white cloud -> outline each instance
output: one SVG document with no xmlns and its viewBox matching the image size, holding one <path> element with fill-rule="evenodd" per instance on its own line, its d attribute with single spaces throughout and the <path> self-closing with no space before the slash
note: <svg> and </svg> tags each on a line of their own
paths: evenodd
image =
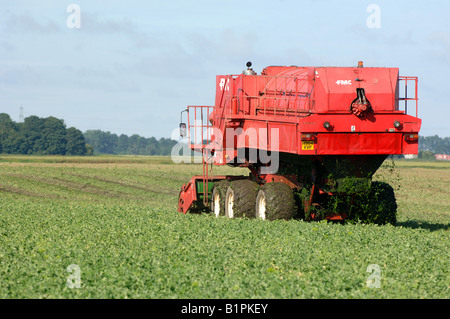
<svg viewBox="0 0 450 319">
<path fill-rule="evenodd" d="M 10 14 L 8 18 L 5 20 L 5 24 L 6 32 L 18 33 L 25 32 L 36 32 L 46 34 L 52 33 L 60 31 L 60 27 L 52 20 L 47 18 L 46 21 L 38 21 L 33 17 L 25 13 L 20 14 Z"/>
</svg>

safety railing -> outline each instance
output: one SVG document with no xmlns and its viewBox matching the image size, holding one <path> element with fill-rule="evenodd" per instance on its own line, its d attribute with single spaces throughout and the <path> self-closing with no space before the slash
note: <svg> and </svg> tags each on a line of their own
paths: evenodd
<svg viewBox="0 0 450 319">
<path fill-rule="evenodd" d="M 221 92 L 218 102 L 222 113 L 220 118 L 250 115 L 291 116 L 304 116 L 314 110 L 313 87 L 313 81 L 309 80 L 307 74 L 303 74 L 274 76 L 261 75 L 255 76 L 240 76 L 236 75 L 228 76 L 221 81 L 225 84 L 220 86 Z"/>
<path fill-rule="evenodd" d="M 397 98 L 398 110 L 404 111 L 406 114 L 413 115 L 418 118 L 418 77 L 412 76 L 399 76 L 398 81 L 398 87 L 399 95 Z M 414 109 L 416 114 L 410 114 L 408 110 L 408 101 L 413 102 Z M 411 102 L 409 105 L 409 110 L 411 110 Z M 401 98 L 400 94 L 404 94 Z M 413 92 L 414 96 L 411 96 Z M 401 87 L 403 83 L 403 88 Z"/>
<path fill-rule="evenodd" d="M 190 144 L 191 149 L 201 152 L 206 145 L 210 143 L 212 134 L 212 126 L 209 118 L 214 107 L 212 106 L 188 106 L 187 110 L 188 124 L 188 136 Z"/>
<path fill-rule="evenodd" d="M 212 159 L 211 154 L 206 150 L 206 146 L 211 142 L 212 130 L 212 126 L 210 121 L 210 117 L 213 107 L 214 106 L 188 106 L 187 111 L 188 124 L 187 131 L 187 136 L 189 140 L 189 147 L 195 152 L 200 152 L 202 157 L 202 165 L 203 169 L 202 174 L 202 185 L 203 205 L 207 208 L 209 199 L 209 172 L 208 165 Z"/>
<path fill-rule="evenodd" d="M 312 82 L 308 80 L 307 75 L 301 77 L 295 76 L 264 76 L 258 77 L 256 85 L 263 88 L 262 90 L 258 91 L 258 96 L 251 97 L 256 101 L 256 114 L 279 116 L 301 116 L 314 110 L 314 99 L 312 99 L 313 87 Z"/>
</svg>

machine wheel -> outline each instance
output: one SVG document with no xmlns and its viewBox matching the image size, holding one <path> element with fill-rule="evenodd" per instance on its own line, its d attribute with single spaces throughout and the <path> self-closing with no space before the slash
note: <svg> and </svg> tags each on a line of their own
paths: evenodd
<svg viewBox="0 0 450 319">
<path fill-rule="evenodd" d="M 223 181 L 216 182 L 212 191 L 211 206 L 211 211 L 216 217 L 225 215 L 225 198 L 227 190 L 230 184 L 231 183 L 227 180 L 221 180 Z"/>
<path fill-rule="evenodd" d="M 293 218 L 297 211 L 297 209 L 292 189 L 286 184 L 278 182 L 272 182 L 264 185 L 259 191 L 256 198 L 256 203 L 255 207 L 256 217 L 264 220 L 287 219 Z"/>
<path fill-rule="evenodd" d="M 256 182 L 249 180 L 236 180 L 228 187 L 225 198 L 225 215 L 231 218 L 242 217 L 246 217 L 251 218 L 255 216 L 255 207 L 254 203 L 258 192 L 259 186 Z"/>
</svg>

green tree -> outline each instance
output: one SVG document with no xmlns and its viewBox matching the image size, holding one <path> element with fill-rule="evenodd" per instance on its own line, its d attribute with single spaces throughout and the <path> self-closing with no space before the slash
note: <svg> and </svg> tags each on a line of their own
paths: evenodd
<svg viewBox="0 0 450 319">
<path fill-rule="evenodd" d="M 424 159 L 427 160 L 433 160 L 435 159 L 434 154 L 433 152 L 429 151 L 419 151 L 418 154 L 418 158 Z"/>
<path fill-rule="evenodd" d="M 123 134 L 121 134 L 118 139 L 118 145 L 117 143 L 116 153 L 119 154 L 126 154 L 130 151 L 128 151 L 129 142 L 129 138 L 127 135 Z"/>
<path fill-rule="evenodd" d="M 86 155 L 87 151 L 85 138 L 84 137 L 81 131 L 73 127 L 71 127 L 66 130 L 66 137 L 67 141 L 66 146 L 66 150 L 65 154 L 68 155 Z"/>
<path fill-rule="evenodd" d="M 0 113 L 0 153 L 5 152 L 6 152 L 9 146 L 5 149 L 5 143 L 9 143 L 6 141 L 13 135 L 17 133 L 17 127 L 8 114 L 4 113 Z"/>
<path fill-rule="evenodd" d="M 48 146 L 44 136 L 42 134 L 44 127 L 44 119 L 38 117 L 33 115 L 26 118 L 23 123 L 19 126 L 19 131 L 21 136 L 26 140 L 29 147 L 26 152 L 21 154 L 44 154 L 45 150 Z"/>
<path fill-rule="evenodd" d="M 66 155 L 66 146 L 67 142 L 66 131 L 66 127 L 63 120 L 60 120 L 54 117 L 49 117 L 44 119 L 44 126 L 42 132 L 42 137 L 45 141 L 47 147 L 43 150 L 43 154 L 54 155 Z"/>
<path fill-rule="evenodd" d="M 3 152 L 9 154 L 24 154 L 24 155 L 28 154 L 30 147 L 25 137 L 18 132 L 14 132 L 9 135 L 7 140 L 4 141 L 3 148 Z"/>
<path fill-rule="evenodd" d="M 144 155 L 171 155 L 172 147 L 178 142 L 170 139 L 162 138 L 159 140 L 153 137 L 147 138 L 134 134 L 129 136 L 122 134 L 118 136 L 109 132 L 104 132 L 100 130 L 87 130 L 84 134 L 87 143 L 93 146 L 96 152 L 102 154 L 121 154 Z"/>
<path fill-rule="evenodd" d="M 86 149 L 86 151 L 85 155 L 90 156 L 94 155 L 94 150 L 93 146 L 90 146 L 92 145 L 86 143 L 85 145 Z"/>
<path fill-rule="evenodd" d="M 74 155 L 85 155 L 87 152 L 86 143 L 82 132 L 73 127 L 67 129 L 63 120 L 52 117 L 43 118 L 33 115 L 25 118 L 23 123 L 14 123 L 8 114 L 0 113 L 0 152 L 11 154 L 38 154 L 61 155 L 69 154 Z"/>
<path fill-rule="evenodd" d="M 438 154 L 449 154 L 450 156 L 450 137 L 441 138 L 437 135 L 433 135 L 435 136 L 419 136 L 419 151 L 429 151 Z"/>
<path fill-rule="evenodd" d="M 89 130 L 84 133 L 85 140 L 88 144 L 92 145 L 97 153 L 104 154 L 116 154 L 117 143 L 119 139 L 116 134 L 112 134 L 108 131 L 109 132 L 104 132 L 100 130 Z"/>
</svg>

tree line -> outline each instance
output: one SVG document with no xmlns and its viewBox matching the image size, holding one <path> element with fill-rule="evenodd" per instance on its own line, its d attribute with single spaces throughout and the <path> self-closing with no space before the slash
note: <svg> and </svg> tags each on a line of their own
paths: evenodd
<svg viewBox="0 0 450 319">
<path fill-rule="evenodd" d="M 129 136 L 123 134 L 119 135 L 99 130 L 89 130 L 84 133 L 73 127 L 67 128 L 63 120 L 52 117 L 42 118 L 33 115 L 25 118 L 23 122 L 14 122 L 9 115 L 5 113 L 0 113 L 0 154 L 50 155 L 82 155 L 105 154 L 140 155 L 170 155 L 173 146 L 178 142 L 167 138 L 162 138 L 158 140 L 154 137 L 148 138 L 142 137 L 136 134 Z"/>
<path fill-rule="evenodd" d="M 446 154 L 450 155 L 450 137 L 441 138 L 437 135 L 432 136 L 419 136 L 419 148 L 418 157 L 427 160 L 435 160 L 435 154 Z"/>
<path fill-rule="evenodd" d="M 99 130 L 87 130 L 84 134 L 87 143 L 93 146 L 96 154 L 144 155 L 170 155 L 173 147 L 178 142 L 167 138 L 161 138 L 158 140 L 153 137 L 148 138 L 137 135 L 128 136 L 124 134 L 119 135 L 112 133 Z"/>
<path fill-rule="evenodd" d="M 435 136 L 419 136 L 419 151 L 426 151 L 431 152 L 435 154 L 449 154 L 450 156 L 450 137 L 448 137 L 442 138 L 437 135 L 433 135 Z"/>
<path fill-rule="evenodd" d="M 8 154 L 45 155 L 93 155 L 93 150 L 91 146 L 87 145 L 84 137 L 81 131 L 73 127 L 67 128 L 63 120 L 58 119 L 54 117 L 41 118 L 33 115 L 25 118 L 23 122 L 18 123 L 13 121 L 7 113 L 0 113 L 0 153 Z"/>
</svg>

